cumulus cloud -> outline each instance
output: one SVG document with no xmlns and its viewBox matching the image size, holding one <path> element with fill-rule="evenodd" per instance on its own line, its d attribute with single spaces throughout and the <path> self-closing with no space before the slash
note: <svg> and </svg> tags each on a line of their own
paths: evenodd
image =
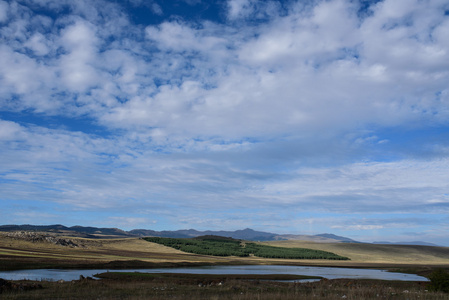
<svg viewBox="0 0 449 300">
<path fill-rule="evenodd" d="M 68 53 L 60 59 L 61 62 L 62 80 L 69 89 L 71 91 L 76 91 L 83 92 L 90 88 L 94 87 L 98 84 L 97 80 L 102 77 L 97 74 L 97 70 L 92 65 L 96 57 L 97 49 L 97 39 L 93 30 L 90 25 L 82 21 L 76 23 L 65 29 L 64 33 L 62 34 L 61 43 L 63 47 Z"/>
<path fill-rule="evenodd" d="M 434 94 L 446 95 L 445 81 L 448 75 L 444 63 L 447 59 L 444 16 L 438 3 L 427 5 L 420 3 L 401 10 L 393 9 L 388 1 L 379 3 L 372 8 L 372 15 L 363 19 L 358 18 L 356 2 L 338 1 L 319 2 L 305 13 L 291 13 L 255 27 L 249 26 L 236 31 L 230 26 L 220 26 L 208 22 L 198 25 L 176 21 L 167 22 L 145 28 L 146 41 L 124 39 L 129 44 L 105 43 L 105 32 L 92 22 L 98 22 L 98 12 L 86 20 L 78 19 L 65 25 L 56 38 L 64 53 L 55 59 L 38 63 L 35 58 L 21 54 L 16 71 L 7 75 L 9 86 L 16 86 L 11 92 L 26 93 L 37 90 L 37 82 L 14 80 L 38 68 L 48 79 L 37 95 L 44 105 L 35 109 L 47 110 L 45 100 L 61 98 L 62 91 L 74 93 L 77 107 L 111 127 L 132 126 L 158 128 L 172 138 L 177 135 L 202 136 L 219 135 L 237 139 L 247 136 L 261 136 L 269 132 L 274 135 L 328 128 L 346 130 L 356 125 L 373 124 L 388 126 L 431 119 L 443 121 L 446 116 L 445 110 Z M 52 47 L 47 44 L 52 40 L 38 32 L 31 35 L 24 44 L 37 55 L 47 55 Z M 120 28 L 112 28 L 112 36 L 121 36 Z M 85 11 L 85 5 L 76 7 L 73 11 Z M 102 110 L 105 101 L 113 110 Z M 103 97 L 91 97 L 93 92 Z M 244 122 L 246 126 L 233 126 Z M 116 98 L 126 100 L 117 103 Z M 424 37 L 435 35 L 433 39 Z"/>
<path fill-rule="evenodd" d="M 355 5 L 344 1 L 321 2 L 306 16 L 289 15 L 255 29 L 251 27 L 245 28 L 239 33 L 207 25 L 199 28 L 177 22 L 164 23 L 158 26 L 147 27 L 146 35 L 160 50 L 162 68 L 175 75 L 166 80 L 162 74 L 159 82 L 163 84 L 153 96 L 138 100 L 147 108 L 140 106 L 139 111 L 148 116 L 148 126 L 162 128 L 174 134 L 180 129 L 190 135 L 232 135 L 236 138 L 265 134 L 270 131 L 274 134 L 289 131 L 318 130 L 331 127 L 344 130 L 357 124 L 377 124 L 389 126 L 431 118 L 424 111 L 432 110 L 444 114 L 444 110 L 434 98 L 434 93 L 445 89 L 443 80 L 448 74 L 437 70 L 431 61 L 432 53 L 436 54 L 435 61 L 442 61 L 445 51 L 438 51 L 439 43 L 431 42 L 417 46 L 413 36 L 423 28 L 408 28 L 409 34 L 393 42 L 386 39 L 394 31 L 405 31 L 400 27 L 387 30 L 381 13 L 385 10 L 379 3 L 379 19 L 376 14 L 362 21 L 357 17 Z M 172 99 L 177 103 L 157 110 L 162 119 L 170 121 L 170 127 L 150 117 L 153 105 L 162 100 L 168 104 Z M 409 52 L 400 54 L 402 60 L 409 59 L 406 63 L 399 65 L 397 59 L 388 57 L 401 48 L 422 50 L 422 55 Z M 118 115 L 132 115 L 128 104 L 115 108 Z M 175 91 L 184 91 L 187 84 L 196 88 L 182 99 Z M 428 89 L 416 89 L 417 82 L 433 82 Z M 427 26 L 436 32 L 441 24 L 435 21 Z M 412 71 L 404 72 L 404 67 L 412 68 L 421 63 L 419 72 Z M 401 24 L 403 18 L 410 17 L 399 14 L 394 22 Z M 438 16 L 438 8 L 428 11 Z M 179 56 L 184 50 L 191 55 Z M 245 127 L 232 126 L 244 122 Z M 256 33 L 257 38 L 248 38 Z"/>
</svg>

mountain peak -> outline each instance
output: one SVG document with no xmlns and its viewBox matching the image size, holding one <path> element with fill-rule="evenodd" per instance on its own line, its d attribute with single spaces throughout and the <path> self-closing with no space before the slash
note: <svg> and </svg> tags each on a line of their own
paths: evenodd
<svg viewBox="0 0 449 300">
<path fill-rule="evenodd" d="M 242 232 L 254 232 L 256 231 L 250 228 L 246 228 L 242 230 L 237 230 L 235 231 Z"/>
</svg>

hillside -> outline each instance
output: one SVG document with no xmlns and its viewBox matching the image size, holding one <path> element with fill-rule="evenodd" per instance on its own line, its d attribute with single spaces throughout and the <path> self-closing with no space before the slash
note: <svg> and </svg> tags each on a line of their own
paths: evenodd
<svg viewBox="0 0 449 300">
<path fill-rule="evenodd" d="M 262 243 L 273 246 L 288 247 L 300 247 L 327 251 L 351 258 L 351 265 L 355 265 L 380 264 L 384 265 L 395 264 L 413 264 L 420 265 L 424 264 L 435 265 L 449 265 L 449 247 L 410 245 L 380 244 L 358 243 L 319 243 L 307 241 L 272 241 Z"/>
</svg>

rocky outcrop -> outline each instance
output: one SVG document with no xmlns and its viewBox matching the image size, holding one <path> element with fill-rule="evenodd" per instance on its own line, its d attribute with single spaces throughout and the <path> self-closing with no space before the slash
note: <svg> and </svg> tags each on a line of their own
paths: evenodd
<svg viewBox="0 0 449 300">
<path fill-rule="evenodd" d="M 82 244 L 75 242 L 71 239 L 67 238 L 63 238 L 46 234 L 34 232 L 20 231 L 16 232 L 9 232 L 4 235 L 14 239 L 23 240 L 35 243 L 40 242 L 45 242 L 57 245 L 68 247 L 80 247 L 84 248 L 86 247 Z"/>
</svg>

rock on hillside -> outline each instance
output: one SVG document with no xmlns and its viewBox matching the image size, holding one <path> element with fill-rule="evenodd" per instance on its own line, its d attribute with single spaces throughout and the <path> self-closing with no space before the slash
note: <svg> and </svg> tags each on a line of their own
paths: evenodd
<svg viewBox="0 0 449 300">
<path fill-rule="evenodd" d="M 33 232 L 19 231 L 21 232 L 9 232 L 4 235 L 6 236 L 15 239 L 28 241 L 33 243 L 40 242 L 45 242 L 57 245 L 69 247 L 80 247 L 85 248 L 85 246 L 81 244 L 76 243 L 72 240 L 67 238 L 62 238 L 41 233 Z"/>
</svg>

